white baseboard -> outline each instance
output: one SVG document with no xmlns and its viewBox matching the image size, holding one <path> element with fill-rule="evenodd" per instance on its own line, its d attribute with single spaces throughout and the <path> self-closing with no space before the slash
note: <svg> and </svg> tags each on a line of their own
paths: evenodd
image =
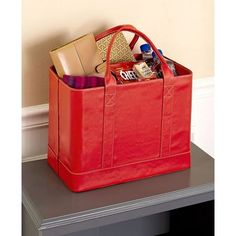
<svg viewBox="0 0 236 236">
<path fill-rule="evenodd" d="M 32 106 L 28 107 L 24 107 L 22 110 L 22 128 L 23 130 L 32 129 L 40 127 L 48 126 L 48 113 L 49 105 L 47 104 L 42 104 L 40 105 Z"/>
<path fill-rule="evenodd" d="M 209 78 L 193 79 L 192 122 L 192 132 L 191 137 L 193 142 L 195 143 L 208 153 L 213 156 L 213 112 L 213 99 L 214 81 L 213 77 L 207 77 Z M 24 162 L 27 161 L 37 160 L 46 158 L 48 137 L 48 104 L 44 104 L 35 106 L 28 107 L 22 108 L 22 157 Z"/>
<path fill-rule="evenodd" d="M 191 124 L 192 132 L 192 142 L 193 142 L 205 151 L 212 156 L 214 156 L 214 79 L 215 78 L 211 77 L 204 78 L 198 79 L 193 80 L 193 85 L 192 108 L 192 126 Z"/>
<path fill-rule="evenodd" d="M 41 104 L 43 105 L 32 106 L 23 108 L 22 111 L 22 157 L 23 161 L 29 161 L 36 160 L 44 158 L 46 158 L 48 138 L 48 108 L 49 108 L 48 104 Z"/>
<path fill-rule="evenodd" d="M 22 160 L 23 163 L 26 162 L 39 160 L 46 159 L 47 158 L 47 154 L 45 154 L 43 155 L 34 156 L 28 157 L 24 157 Z"/>
</svg>

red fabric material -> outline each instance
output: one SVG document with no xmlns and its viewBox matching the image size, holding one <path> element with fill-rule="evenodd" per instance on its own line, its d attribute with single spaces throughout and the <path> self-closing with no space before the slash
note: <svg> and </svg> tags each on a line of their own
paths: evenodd
<svg viewBox="0 0 236 236">
<path fill-rule="evenodd" d="M 74 192 L 78 192 L 90 190 L 103 187 L 110 186 L 116 184 L 123 183 L 149 177 L 180 171 L 184 170 L 190 167 L 190 152 L 184 153 L 175 156 L 158 159 L 154 159 L 140 162 L 132 163 L 128 165 L 118 166 L 115 168 L 105 168 L 95 171 L 81 173 L 74 173 L 69 170 L 63 163 L 59 161 L 58 165 L 59 169 L 59 176 L 70 190 Z"/>
<path fill-rule="evenodd" d="M 146 40 L 161 59 L 164 79 L 159 79 L 118 85 L 112 76 L 108 59 L 105 80 L 105 87 L 101 87 L 85 89 L 74 89 L 66 85 L 57 75 L 54 69 L 50 67 L 49 112 L 49 142 L 48 163 L 56 171 L 58 167 L 58 175 L 72 191 L 83 191 L 129 181 L 150 176 L 168 173 L 190 167 L 190 132 L 191 110 L 192 76 L 191 71 L 179 64 L 175 63 L 178 76 L 174 77 L 163 58 L 150 40 L 141 32 L 130 26 L 118 27 L 112 39 L 108 49 L 107 59 L 109 58 L 111 46 L 120 31 L 129 31 Z"/>
</svg>

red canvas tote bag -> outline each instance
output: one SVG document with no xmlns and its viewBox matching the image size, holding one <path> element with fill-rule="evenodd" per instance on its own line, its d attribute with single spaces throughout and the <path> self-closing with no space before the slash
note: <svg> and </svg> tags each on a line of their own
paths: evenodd
<svg viewBox="0 0 236 236">
<path fill-rule="evenodd" d="M 190 167 L 190 132 L 191 110 L 192 78 L 192 71 L 174 61 L 178 76 L 173 76 L 164 58 L 146 35 L 130 25 L 115 27 L 96 36 L 96 40 L 109 34 L 114 34 L 107 51 L 105 86 L 86 89 L 74 89 L 65 84 L 58 76 L 52 66 L 49 71 L 49 130 L 48 153 L 48 163 L 71 191 L 78 192 L 125 182 L 186 169 Z M 139 37 L 143 38 L 155 52 L 161 62 L 163 75 L 163 79 L 150 80 L 125 84 L 117 84 L 111 73 L 111 66 L 109 60 L 112 45 L 118 33 L 123 31 L 127 31 L 136 34 L 130 45 L 132 49 Z"/>
</svg>

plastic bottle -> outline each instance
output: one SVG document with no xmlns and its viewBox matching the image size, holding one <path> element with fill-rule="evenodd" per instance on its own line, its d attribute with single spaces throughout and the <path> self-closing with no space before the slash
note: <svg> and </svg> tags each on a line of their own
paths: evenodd
<svg viewBox="0 0 236 236">
<path fill-rule="evenodd" d="M 155 52 L 153 50 L 152 54 L 153 60 L 152 70 L 155 71 L 157 77 L 159 78 L 163 78 L 163 75 L 161 69 L 161 64 L 159 58 L 157 57 Z M 163 52 L 159 49 L 158 49 L 161 54 Z"/>
<path fill-rule="evenodd" d="M 172 72 L 174 75 L 175 76 L 179 75 L 177 74 L 175 66 L 173 61 L 166 58 L 164 56 L 162 51 L 158 49 L 159 51 L 166 61 L 169 68 Z M 156 55 L 154 51 L 153 53 L 153 57 L 155 61 L 155 59 L 158 60 L 159 60 Z"/>
<path fill-rule="evenodd" d="M 142 55 L 142 59 L 146 61 L 147 59 L 151 59 L 153 58 L 152 55 L 152 50 L 149 44 L 142 44 L 140 47 L 140 48 Z"/>
<path fill-rule="evenodd" d="M 163 77 L 161 71 L 160 62 L 155 53 L 151 48 L 149 44 L 142 44 L 140 47 L 141 52 L 142 54 L 142 58 L 154 73 L 155 73 L 156 77 L 161 78 Z M 158 50 L 161 52 L 161 51 L 159 48 Z"/>
<path fill-rule="evenodd" d="M 140 47 L 141 52 L 142 54 L 142 58 L 146 63 L 152 70 L 156 75 L 159 78 L 163 78 L 163 74 L 162 74 L 160 61 L 156 55 L 157 54 L 153 51 L 152 50 L 149 44 L 142 44 Z M 175 76 L 177 76 L 177 73 L 175 67 L 174 62 L 164 57 L 163 53 L 161 49 L 158 49 L 158 50 L 164 58 L 166 61 L 168 66 L 174 75 Z"/>
</svg>

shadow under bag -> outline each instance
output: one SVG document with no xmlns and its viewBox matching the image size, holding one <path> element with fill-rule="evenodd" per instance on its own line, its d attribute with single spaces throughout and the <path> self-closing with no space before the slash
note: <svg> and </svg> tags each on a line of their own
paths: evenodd
<svg viewBox="0 0 236 236">
<path fill-rule="evenodd" d="M 105 79 L 105 86 L 85 89 L 74 89 L 65 84 L 57 74 L 54 67 L 49 68 L 49 130 L 48 153 L 48 163 L 71 191 L 78 192 L 98 188 L 167 173 L 183 170 L 190 167 L 190 134 L 191 112 L 192 82 L 192 71 L 174 61 L 178 76 L 174 76 L 170 70 L 164 58 L 146 35 L 129 25 L 125 25 L 112 28 L 96 36 L 96 41 L 113 33 L 107 52 Z M 117 35 L 124 30 L 136 34 L 130 44 L 131 50 L 139 37 L 143 38 L 149 44 L 160 60 L 164 78 L 124 84 L 117 84 L 111 72 L 110 55 L 112 46 Z"/>
</svg>

